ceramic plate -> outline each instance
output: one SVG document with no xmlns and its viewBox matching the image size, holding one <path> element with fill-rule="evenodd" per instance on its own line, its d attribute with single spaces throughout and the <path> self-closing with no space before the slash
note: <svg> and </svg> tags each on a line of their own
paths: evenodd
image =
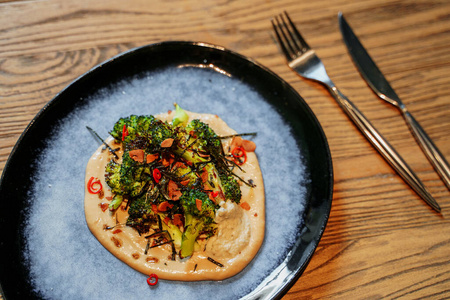
<svg viewBox="0 0 450 300">
<path fill-rule="evenodd" d="M 181 69 L 205 69 L 213 75 L 212 84 L 217 84 L 214 78 L 222 76 L 247 87 L 259 97 L 270 113 L 279 117 L 289 130 L 301 158 L 301 165 L 290 165 L 289 169 L 302 168 L 306 178 L 302 184 L 303 192 L 294 200 L 303 205 L 302 214 L 298 216 L 301 225 L 294 235 L 295 239 L 265 276 L 251 285 L 251 291 L 243 291 L 242 298 L 274 299 L 282 297 L 299 278 L 313 255 L 327 223 L 331 207 L 333 184 L 332 162 L 327 140 L 317 119 L 307 104 L 291 86 L 265 67 L 241 55 L 218 46 L 195 42 L 164 42 L 133 49 L 109 60 L 91 70 L 73 82 L 44 107 L 32 121 L 18 140 L 8 160 L 2 175 L 0 189 L 1 200 L 0 221 L 1 226 L 0 235 L 0 282 L 6 299 L 37 299 L 44 295 L 36 291 L 36 278 L 45 278 L 51 274 L 36 274 L 36 269 L 30 268 L 34 258 L 29 258 L 28 243 L 28 219 L 34 208 L 33 203 L 36 178 L 49 171 L 42 164 L 42 155 L 52 143 L 56 135 L 64 135 L 64 124 L 68 118 L 73 119 L 84 110 L 94 107 L 100 115 L 103 107 L 94 105 L 94 99 L 106 91 L 114 93 L 114 89 L 133 84 L 133 80 L 152 80 L 152 72 L 174 69 L 175 74 Z M 83 136 L 93 145 L 92 152 L 99 144 L 87 134 Z M 74 184 L 75 193 L 83 193 L 82 180 L 80 185 Z M 126 100 L 117 100 L 119 105 L 129 106 Z M 226 105 L 227 99 L 223 99 L 215 106 Z M 234 281 L 214 283 L 218 287 Z M 280 241 L 266 239 L 264 243 L 276 243 Z M 263 168 L 263 177 L 267 180 L 269 176 Z M 74 155 L 84 150 L 74 148 Z M 176 281 L 171 287 L 184 284 Z M 266 201 L 270 201 L 272 195 L 266 195 Z M 241 112 L 232 104 L 237 115 Z M 80 225 L 85 227 L 84 220 L 80 220 Z M 103 136 L 106 132 L 98 128 Z M 156 101 L 149 96 L 149 102 Z M 84 179 L 84 174 L 79 174 L 80 178 Z M 42 226 L 37 221 L 36 228 Z M 285 170 L 288 177 L 291 171 Z M 251 264 L 248 269 L 257 267 Z M 170 87 L 171 92 L 178 89 Z M 77 270 L 73 270 L 75 279 Z"/>
</svg>

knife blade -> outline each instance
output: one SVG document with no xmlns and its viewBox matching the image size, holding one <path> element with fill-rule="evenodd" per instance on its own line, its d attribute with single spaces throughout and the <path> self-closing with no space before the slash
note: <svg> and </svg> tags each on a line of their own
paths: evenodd
<svg viewBox="0 0 450 300">
<path fill-rule="evenodd" d="M 350 55 L 361 75 L 368 85 L 378 97 L 397 107 L 401 112 L 406 122 L 417 142 L 438 174 L 450 191 L 450 165 L 431 139 L 420 125 L 411 114 L 396 93 L 361 43 L 345 19 L 341 11 L 338 15 L 339 24 L 341 33 Z"/>
</svg>

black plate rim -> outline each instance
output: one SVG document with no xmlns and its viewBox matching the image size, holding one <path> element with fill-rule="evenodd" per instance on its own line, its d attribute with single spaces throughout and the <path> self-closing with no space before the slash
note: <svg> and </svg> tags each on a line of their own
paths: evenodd
<svg viewBox="0 0 450 300">
<path fill-rule="evenodd" d="M 332 202 L 334 178 L 331 153 L 326 136 L 320 123 L 314 113 L 309 106 L 296 90 L 283 79 L 266 67 L 254 60 L 224 47 L 204 42 L 184 41 L 164 41 L 130 49 L 119 54 L 97 65 L 78 77 L 70 83 L 58 93 L 47 103 L 43 107 L 29 123 L 18 139 L 11 152 L 4 167 L 0 181 L 0 196 L 4 187 L 4 179 L 9 172 L 10 166 L 16 158 L 18 150 L 26 137 L 36 125 L 37 121 L 44 117 L 48 110 L 63 100 L 63 97 L 67 92 L 81 81 L 91 76 L 94 76 L 97 71 L 119 60 L 124 59 L 128 56 L 148 48 L 172 46 L 183 47 L 199 47 L 207 50 L 218 51 L 237 57 L 246 62 L 265 72 L 281 83 L 287 89 L 296 96 L 312 119 L 316 128 L 320 133 L 320 138 L 323 144 L 328 165 L 327 170 L 328 184 L 327 188 L 328 192 L 323 200 L 322 207 L 325 211 L 325 215 L 323 215 L 317 232 L 309 244 L 309 252 L 301 256 L 302 264 L 296 271 L 291 273 L 289 277 L 276 289 L 269 289 L 267 295 L 274 299 L 280 299 L 294 284 L 298 280 L 309 263 L 325 230 L 330 214 Z M 308 202 L 307 208 L 304 213 L 304 218 L 311 217 L 312 209 Z M 4 296 L 2 284 L 0 281 L 0 290 Z M 0 225 L 4 225 L 3 221 L 0 217 Z M 0 245 L 2 249 L 3 241 L 0 239 Z M 288 256 L 283 263 L 289 260 L 290 256 Z M 260 295 L 254 298 L 260 299 Z M 304 227 L 302 230 L 308 229 Z"/>
</svg>

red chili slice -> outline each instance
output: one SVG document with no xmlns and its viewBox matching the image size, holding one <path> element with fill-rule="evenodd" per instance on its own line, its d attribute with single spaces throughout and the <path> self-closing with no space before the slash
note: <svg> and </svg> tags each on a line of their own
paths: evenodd
<svg viewBox="0 0 450 300">
<path fill-rule="evenodd" d="M 235 147 L 232 151 L 232 156 L 236 158 L 241 157 L 245 154 L 245 149 L 244 151 L 243 147 L 237 146 L 239 147 Z"/>
<path fill-rule="evenodd" d="M 160 171 L 158 171 L 160 170 L 156 168 L 154 169 L 153 170 L 153 177 L 156 183 L 160 183 L 159 182 L 162 176 Z"/>
<path fill-rule="evenodd" d="M 202 211 L 202 200 L 200 199 L 195 199 L 196 203 L 196 206 L 199 211 Z"/>
<path fill-rule="evenodd" d="M 127 126 L 124 124 L 122 134 L 122 141 L 124 141 L 125 137 L 128 136 L 129 133 L 128 132 Z"/>
<path fill-rule="evenodd" d="M 164 201 L 160 203 L 157 207 L 158 211 L 163 212 L 167 211 L 167 210 L 172 208 L 173 206 L 173 204 L 171 204 L 167 201 Z"/>
<path fill-rule="evenodd" d="M 91 177 L 88 182 L 87 187 L 89 193 L 93 194 L 97 194 L 101 192 L 102 188 L 103 188 L 101 183 L 100 180 L 94 177 Z"/>
<path fill-rule="evenodd" d="M 155 274 L 150 274 L 147 280 L 148 285 L 153 286 L 157 284 L 158 282 L 158 276 Z"/>
<path fill-rule="evenodd" d="M 246 152 L 243 147 L 239 146 L 236 146 L 231 152 L 232 158 L 233 156 L 233 161 L 238 165 L 242 165 L 247 161 L 247 157 Z"/>
</svg>

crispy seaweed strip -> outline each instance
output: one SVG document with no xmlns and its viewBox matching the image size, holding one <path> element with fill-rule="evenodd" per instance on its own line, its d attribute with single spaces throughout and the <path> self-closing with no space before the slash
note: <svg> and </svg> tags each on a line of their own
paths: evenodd
<svg viewBox="0 0 450 300">
<path fill-rule="evenodd" d="M 161 246 L 166 244 L 173 243 L 173 240 L 170 240 L 168 241 L 154 245 L 149 247 L 149 249 Z"/>
<path fill-rule="evenodd" d="M 176 250 L 175 246 L 173 242 L 173 238 L 171 241 L 172 253 L 171 260 L 174 261 L 176 260 Z"/>
<path fill-rule="evenodd" d="M 145 249 L 144 253 L 146 256 L 150 247 L 150 243 L 151 241 L 149 238 Z"/>
<path fill-rule="evenodd" d="M 195 138 L 194 141 L 187 145 L 180 154 L 179 156 L 181 157 L 185 152 L 191 148 L 199 138 Z M 189 140 L 188 138 L 188 140 L 187 143 Z"/>
<path fill-rule="evenodd" d="M 161 232 L 162 230 L 162 223 L 161 219 L 159 215 L 157 215 L 158 223 L 158 227 Z"/>
<path fill-rule="evenodd" d="M 88 126 L 85 127 L 96 137 L 102 142 L 115 157 L 117 159 L 119 159 L 118 155 L 114 152 L 117 150 L 112 149 L 96 132 L 91 128 Z"/>
<path fill-rule="evenodd" d="M 144 237 L 146 238 L 150 238 L 154 236 L 161 235 L 165 233 L 165 234 L 169 234 L 167 230 L 160 230 L 162 231 L 158 231 L 151 234 L 147 236 Z"/>
<path fill-rule="evenodd" d="M 234 137 L 239 136 L 247 136 L 252 135 L 250 136 L 255 136 L 258 134 L 255 132 L 251 133 L 243 133 L 230 135 L 224 136 L 222 136 L 218 137 L 221 139 L 225 139 Z"/>
<path fill-rule="evenodd" d="M 124 209 L 127 210 L 129 207 L 131 203 L 131 200 L 127 200 L 127 203 Z"/>
<path fill-rule="evenodd" d="M 113 226 L 109 226 L 105 224 L 106 225 L 102 228 L 105 230 L 109 230 L 113 229 L 118 226 L 125 226 L 128 224 L 124 223 L 115 223 L 117 224 Z"/>
<path fill-rule="evenodd" d="M 210 257 L 207 257 L 208 261 L 209 261 L 220 267 L 224 267 L 224 265 L 216 261 Z"/>
<path fill-rule="evenodd" d="M 253 180 L 252 182 L 248 182 L 243 179 L 234 173 L 232 173 L 232 175 L 239 179 L 242 182 L 248 186 L 253 188 L 257 186 L 253 183 Z"/>
<path fill-rule="evenodd" d="M 166 230 L 161 230 L 144 237 L 148 240 L 144 254 L 147 254 L 149 249 L 150 249 L 164 245 L 170 243 L 172 247 L 172 253 L 171 260 L 175 260 L 176 252 L 175 247 L 173 241 L 173 239 L 169 239 L 168 241 L 164 242 L 151 246 L 150 247 L 151 239 L 152 237 L 160 235 L 167 234 L 170 238 L 170 235 L 168 231 Z"/>
</svg>

